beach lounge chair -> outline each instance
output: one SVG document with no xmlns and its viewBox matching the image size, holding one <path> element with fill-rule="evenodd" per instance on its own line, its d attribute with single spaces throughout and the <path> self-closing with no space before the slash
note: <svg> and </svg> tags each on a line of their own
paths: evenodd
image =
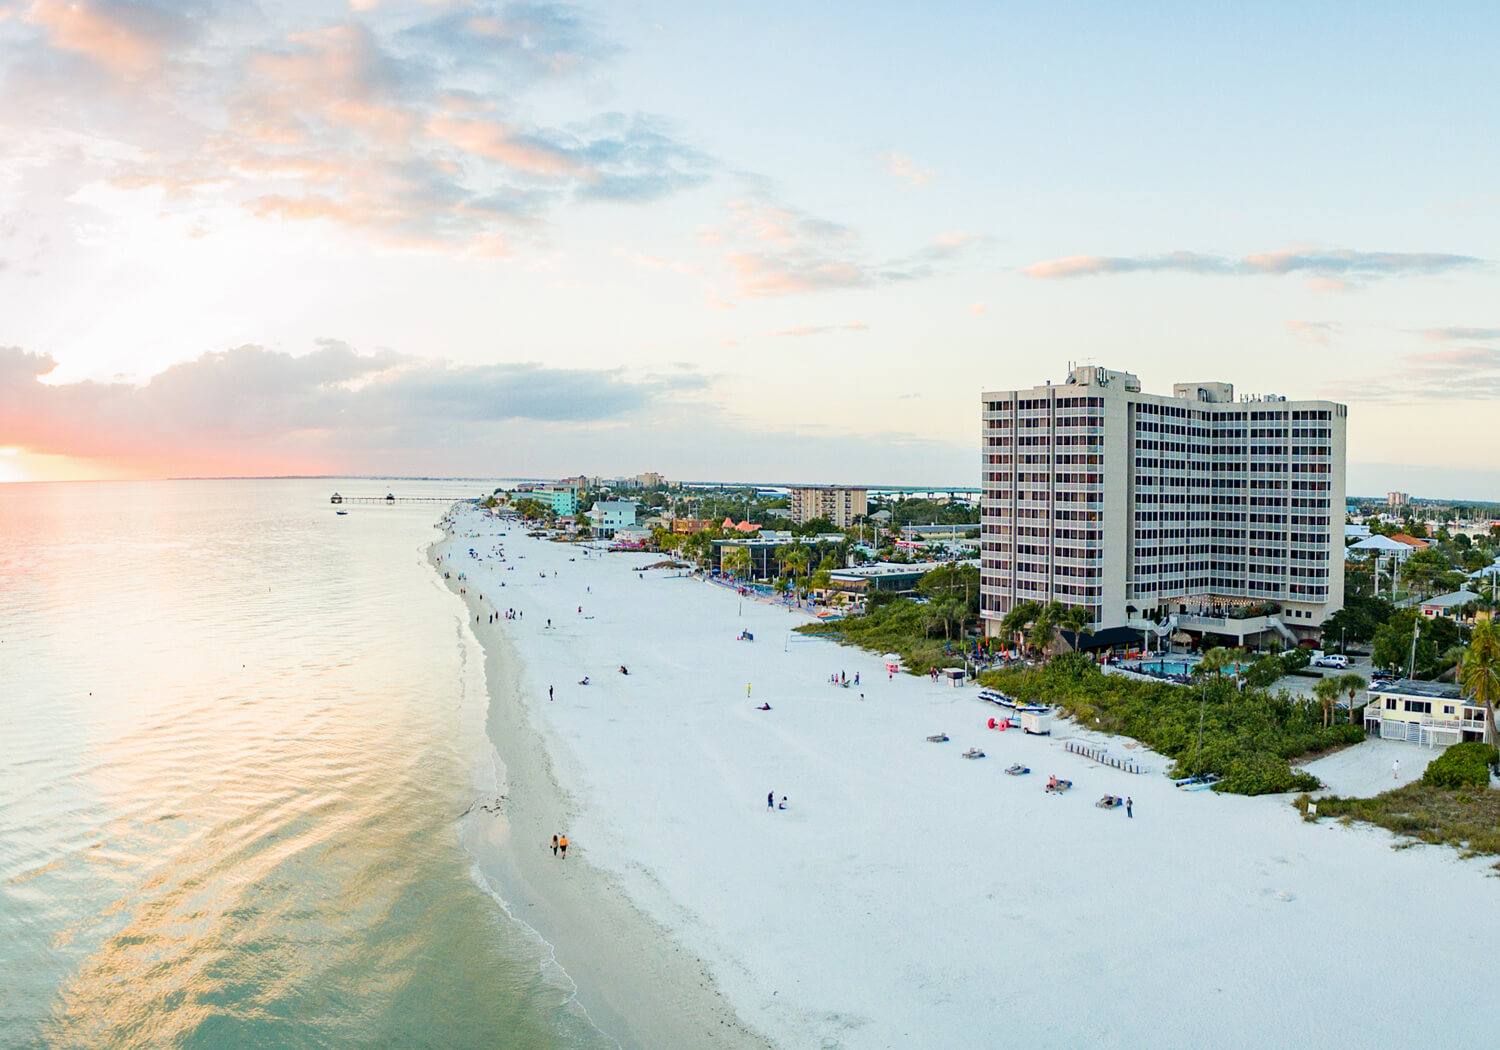
<svg viewBox="0 0 1500 1050">
<path fill-rule="evenodd" d="M 1015 763 L 1008 767 L 1005 772 L 1011 775 L 1024 775 L 1030 773 L 1030 768 L 1019 763 Z"/>
<path fill-rule="evenodd" d="M 1123 799 L 1119 797 L 1111 795 L 1106 795 L 1096 802 L 1096 807 L 1107 809 L 1112 809 L 1123 805 Z"/>
<path fill-rule="evenodd" d="M 973 747 L 963 753 L 963 757 L 967 759 L 976 759 L 986 757 L 984 751 L 978 748 L 972 748 Z"/>
<path fill-rule="evenodd" d="M 1058 779 L 1054 777 L 1049 782 L 1046 791 L 1050 793 L 1062 794 L 1069 790 L 1072 786 L 1072 780 Z"/>
<path fill-rule="evenodd" d="M 925 739 L 929 742 L 947 742 L 951 738 L 945 733 L 940 733 L 938 734 L 930 735 Z"/>
</svg>

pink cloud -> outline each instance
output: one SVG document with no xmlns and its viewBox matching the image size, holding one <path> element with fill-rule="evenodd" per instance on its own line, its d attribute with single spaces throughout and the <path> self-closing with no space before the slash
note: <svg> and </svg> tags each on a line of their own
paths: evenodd
<svg viewBox="0 0 1500 1050">
<path fill-rule="evenodd" d="M 1481 341 L 1500 340 L 1500 328 L 1450 327 L 1423 330 L 1421 334 L 1427 339 L 1442 342 L 1458 340 L 1476 340 Z"/>
<path fill-rule="evenodd" d="M 1466 347 L 1430 351 L 1418 354 L 1408 355 L 1407 360 L 1421 364 L 1463 368 L 1490 367 L 1500 363 L 1500 350 L 1492 348 Z"/>
<path fill-rule="evenodd" d="M 798 260 L 746 253 L 730 253 L 725 258 L 735 272 L 737 293 L 749 297 L 765 297 L 821 290 L 862 286 L 871 283 L 870 275 L 852 261 Z"/>
<path fill-rule="evenodd" d="M 463 120 L 439 116 L 428 123 L 426 132 L 464 152 L 496 161 L 509 167 L 533 175 L 551 178 L 572 178 L 594 181 L 598 175 L 587 167 L 578 163 L 561 150 L 541 143 L 522 141 L 518 127 L 500 121 L 483 119 Z"/>
<path fill-rule="evenodd" d="M 1305 282 L 1305 287 L 1311 291 L 1327 294 L 1337 294 L 1352 291 L 1357 286 L 1348 281 L 1336 278 L 1323 277 L 1311 279 Z"/>
<path fill-rule="evenodd" d="M 935 171 L 922 168 L 910 157 L 895 150 L 879 155 L 885 171 L 907 184 L 902 187 L 903 191 L 927 186 L 935 177 Z"/>
<path fill-rule="evenodd" d="M 1294 336 L 1303 341 L 1320 345 L 1328 345 L 1341 326 L 1335 322 L 1287 321 L 1284 325 Z"/>
<path fill-rule="evenodd" d="M 119 74 L 136 76 L 149 72 L 160 66 L 163 50 L 163 40 L 153 38 L 141 29 L 114 19 L 88 2 L 57 0 L 34 0 L 24 19 L 42 28 L 52 46 L 84 56 Z"/>
</svg>

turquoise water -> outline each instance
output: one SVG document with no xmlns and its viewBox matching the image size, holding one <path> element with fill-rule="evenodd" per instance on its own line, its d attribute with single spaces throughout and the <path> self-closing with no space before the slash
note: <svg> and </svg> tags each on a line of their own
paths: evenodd
<svg viewBox="0 0 1500 1050">
<path fill-rule="evenodd" d="M 484 485 L 343 480 L 0 485 L 0 1046 L 104 1048 L 392 1047 L 591 1048 L 612 1045 L 587 1022 L 540 944 L 482 886 L 457 836 L 457 818 L 494 780 L 483 727 L 482 661 L 461 612 L 424 561 L 442 505 L 356 506 L 336 517 L 329 493 L 478 494 Z"/>
<path fill-rule="evenodd" d="M 1187 663 L 1157 660 L 1158 661 L 1142 661 L 1139 665 L 1141 670 L 1155 673 L 1168 674 L 1188 674 L 1192 666 Z"/>
<path fill-rule="evenodd" d="M 1154 660 L 1156 661 L 1140 661 L 1139 668 L 1144 671 L 1165 674 L 1190 674 L 1196 663 L 1177 661 Z M 1219 673 L 1227 675 L 1236 675 L 1249 665 L 1237 664 L 1225 668 Z"/>
</svg>

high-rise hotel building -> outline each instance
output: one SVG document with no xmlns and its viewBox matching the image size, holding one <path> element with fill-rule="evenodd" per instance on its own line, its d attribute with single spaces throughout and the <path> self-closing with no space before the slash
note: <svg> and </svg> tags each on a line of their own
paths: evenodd
<svg viewBox="0 0 1500 1050">
<path fill-rule="evenodd" d="M 1176 630 L 1232 634 L 1271 632 L 1285 639 L 1315 637 L 1323 620 L 1342 606 L 1346 406 L 1326 401 L 1293 401 L 1270 395 L 1234 396 L 1232 384 L 1217 382 L 1175 384 L 1172 396 L 1143 393 L 1137 376 L 1090 366 L 1075 368 L 1063 384 L 983 394 L 983 460 L 981 612 L 989 636 L 999 636 L 999 621 L 1017 602 L 1057 602 L 1090 610 L 1096 630 L 1171 622 Z"/>
</svg>

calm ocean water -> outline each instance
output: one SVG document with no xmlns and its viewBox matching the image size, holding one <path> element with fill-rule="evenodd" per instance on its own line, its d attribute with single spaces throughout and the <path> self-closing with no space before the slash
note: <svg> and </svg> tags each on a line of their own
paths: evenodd
<svg viewBox="0 0 1500 1050">
<path fill-rule="evenodd" d="M 546 950 L 478 884 L 455 821 L 492 779 L 483 725 L 482 659 L 457 606 L 424 561 L 443 505 L 357 506 L 336 517 L 329 493 L 478 495 L 480 483 L 299 480 L 0 485 L 0 1047 L 140 1048 L 383 1047 L 592 1048 L 610 1045 L 570 1001 L 566 977 L 548 968 Z"/>
</svg>

